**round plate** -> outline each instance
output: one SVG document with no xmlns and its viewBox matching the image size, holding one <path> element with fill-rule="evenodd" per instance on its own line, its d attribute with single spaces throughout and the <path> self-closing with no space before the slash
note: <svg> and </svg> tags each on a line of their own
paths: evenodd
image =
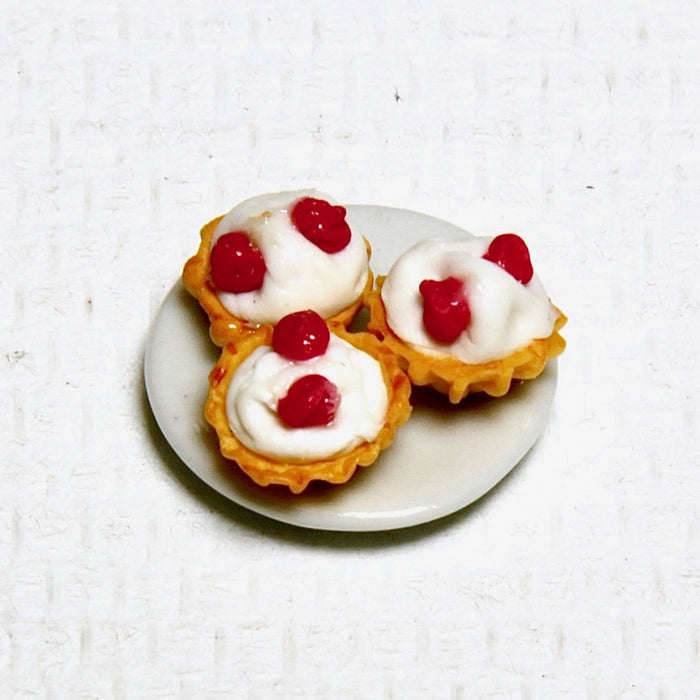
<svg viewBox="0 0 700 700">
<path fill-rule="evenodd" d="M 221 457 L 213 429 L 202 418 L 208 388 L 207 377 L 220 352 L 209 340 L 207 319 L 196 302 L 178 281 L 167 295 L 150 332 L 145 355 L 145 381 L 151 408 L 166 439 L 183 462 L 208 485 L 239 505 L 279 521 L 310 528 L 343 531 L 376 531 L 407 527 L 431 521 L 464 508 L 495 486 L 525 455 L 544 428 L 556 388 L 556 361 L 550 362 L 539 379 L 516 384 L 506 397 L 496 399 L 475 395 L 454 407 L 443 397 L 427 389 L 413 389 L 414 412 L 408 422 L 398 430 L 394 442 L 371 467 L 359 469 L 347 484 L 336 486 L 313 483 L 303 494 L 295 496 L 283 487 L 258 487 L 232 463 Z M 410 211 L 379 206 L 347 206 L 355 227 L 373 243 L 372 267 L 375 274 L 385 274 L 397 256 L 413 243 L 427 236 L 462 236 L 464 231 L 446 222 Z"/>
</svg>

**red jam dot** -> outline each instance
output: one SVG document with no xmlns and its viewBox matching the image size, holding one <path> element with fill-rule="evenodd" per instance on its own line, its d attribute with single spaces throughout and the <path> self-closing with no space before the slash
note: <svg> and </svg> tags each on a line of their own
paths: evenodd
<svg viewBox="0 0 700 700">
<path fill-rule="evenodd" d="M 419 290 L 423 298 L 423 322 L 427 332 L 436 341 L 442 343 L 452 343 L 465 330 L 471 318 L 471 314 L 463 288 L 462 281 L 453 277 L 449 277 L 443 280 L 425 280 L 420 283 Z"/>
<path fill-rule="evenodd" d="M 291 212 L 291 221 L 301 234 L 326 253 L 332 254 L 343 250 L 349 243 L 351 239 L 351 231 L 345 219 L 346 211 L 345 207 L 333 205 L 324 200 L 308 197 L 300 200 L 296 203 Z"/>
<path fill-rule="evenodd" d="M 318 374 L 310 374 L 302 377 L 294 382 L 289 388 L 287 395 L 278 401 L 277 410 L 280 419 L 288 426 L 292 428 L 327 426 L 333 421 L 341 401 L 341 397 L 337 386 L 325 377 Z"/>
<path fill-rule="evenodd" d="M 277 324 L 274 329 L 272 339 L 272 345 L 275 352 L 289 360 L 298 361 L 304 361 L 324 354 L 330 341 L 330 334 L 327 324 L 319 314 L 311 310 L 305 310 L 285 315 Z"/>
<path fill-rule="evenodd" d="M 497 264 L 523 284 L 527 284 L 533 278 L 533 269 L 528 249 L 526 244 L 521 237 L 512 233 L 506 233 L 495 237 L 492 241 L 486 253 L 483 258 Z"/>
<path fill-rule="evenodd" d="M 252 242 L 246 233 L 238 231 L 224 234 L 217 241 L 213 247 L 210 256 L 211 277 L 214 284 L 218 289 L 226 292 L 241 293 L 257 290 L 262 286 L 266 268 L 262 253 Z"/>
<path fill-rule="evenodd" d="M 210 372 L 209 379 L 211 387 L 214 388 L 218 387 L 221 382 L 224 378 L 227 372 L 225 368 L 221 366 L 217 366 Z"/>
</svg>

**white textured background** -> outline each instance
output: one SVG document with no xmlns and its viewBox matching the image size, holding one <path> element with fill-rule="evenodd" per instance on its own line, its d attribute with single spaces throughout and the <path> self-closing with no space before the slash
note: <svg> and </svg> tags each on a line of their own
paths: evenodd
<svg viewBox="0 0 700 700">
<path fill-rule="evenodd" d="M 43 2 L 5 1 L 0 12 L 1 223 L 0 698 L 691 698 L 700 696 L 700 576 L 698 406 L 699 255 L 700 12 L 696 2 L 414 2 L 165 2 Z M 414 208 L 484 234 L 516 229 L 526 237 L 547 290 L 570 317 L 554 413 L 540 443 L 498 488 L 471 508 L 433 525 L 386 534 L 342 535 L 299 530 L 244 512 L 201 485 L 170 452 L 151 419 L 141 383 L 145 335 L 161 301 L 197 244 L 199 226 L 249 195 L 310 185 L 346 201 Z"/>
</svg>

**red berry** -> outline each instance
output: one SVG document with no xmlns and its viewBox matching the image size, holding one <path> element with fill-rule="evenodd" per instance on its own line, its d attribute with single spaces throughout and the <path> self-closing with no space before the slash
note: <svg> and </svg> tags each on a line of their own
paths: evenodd
<svg viewBox="0 0 700 700">
<path fill-rule="evenodd" d="M 494 237 L 486 253 L 483 258 L 497 264 L 523 284 L 527 284 L 533 278 L 533 270 L 527 245 L 519 236 L 513 233 L 507 233 Z"/>
<path fill-rule="evenodd" d="M 435 340 L 442 343 L 452 343 L 465 330 L 471 318 L 471 314 L 463 288 L 462 281 L 453 277 L 449 277 L 441 281 L 433 280 L 423 280 L 418 287 L 423 299 L 423 323 L 430 336 Z"/>
<path fill-rule="evenodd" d="M 210 256 L 211 277 L 215 286 L 225 292 L 241 293 L 258 289 L 262 286 L 266 268 L 265 262 L 261 252 L 252 242 L 246 233 L 238 231 L 224 234 L 219 238 L 213 247 Z"/>
<path fill-rule="evenodd" d="M 280 418 L 287 426 L 294 428 L 310 427 L 328 425 L 333 421 L 341 401 L 341 397 L 337 386 L 325 377 L 318 374 L 310 374 L 302 377 L 294 382 L 289 388 L 287 395 L 278 401 L 277 411 Z"/>
<path fill-rule="evenodd" d="M 278 322 L 273 331 L 272 342 L 273 349 L 280 355 L 290 360 L 307 360 L 324 354 L 330 341 L 330 333 L 327 325 L 319 314 L 311 310 L 305 310 L 286 315 Z"/>
<path fill-rule="evenodd" d="M 345 219 L 346 209 L 341 206 L 332 205 L 324 200 L 308 197 L 298 201 L 291 211 L 291 218 L 294 225 L 300 233 L 323 251 L 330 254 L 338 252 L 346 247 L 351 239 L 351 231 Z"/>
</svg>

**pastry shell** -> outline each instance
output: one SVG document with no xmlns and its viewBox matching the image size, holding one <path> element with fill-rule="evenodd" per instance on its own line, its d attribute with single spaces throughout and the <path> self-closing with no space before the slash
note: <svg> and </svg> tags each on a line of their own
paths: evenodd
<svg viewBox="0 0 700 700">
<path fill-rule="evenodd" d="M 226 344 L 255 333 L 262 324 L 253 323 L 233 315 L 222 304 L 210 279 L 209 268 L 209 259 L 212 240 L 216 227 L 224 216 L 220 216 L 205 225 L 200 232 L 201 240 L 197 253 L 186 261 L 182 276 L 184 285 L 188 292 L 197 299 L 210 319 L 210 338 L 218 346 L 223 348 Z M 364 298 L 373 286 L 373 273 L 368 266 L 368 277 L 365 287 L 359 297 L 354 302 L 325 320 L 331 325 L 339 325 L 345 327 L 349 325 L 364 302 Z M 371 254 L 371 246 L 365 238 L 368 260 Z"/>
<path fill-rule="evenodd" d="M 300 463 L 278 461 L 255 452 L 243 444 L 231 431 L 226 414 L 226 396 L 232 376 L 244 360 L 260 345 L 271 344 L 272 327 L 263 326 L 258 331 L 240 339 L 238 343 L 224 346 L 219 359 L 209 376 L 209 392 L 204 411 L 205 418 L 217 433 L 221 454 L 226 458 L 234 461 L 259 486 L 282 485 L 287 487 L 295 494 L 299 494 L 314 480 L 338 484 L 347 482 L 359 466 L 369 466 L 376 461 L 380 453 L 392 443 L 396 429 L 408 420 L 411 412 L 410 398 L 411 384 L 392 353 L 373 335 L 365 332 L 352 333 L 341 327 L 330 328 L 333 333 L 377 359 L 380 363 L 389 398 L 388 410 L 384 423 L 374 441 L 361 443 L 346 454 L 337 457 Z"/>
<path fill-rule="evenodd" d="M 428 386 L 448 396 L 450 403 L 457 404 L 470 393 L 483 392 L 495 397 L 503 396 L 508 392 L 513 380 L 533 379 L 541 374 L 547 361 L 559 355 L 564 351 L 566 343 L 559 332 L 568 319 L 560 310 L 550 336 L 532 341 L 526 346 L 500 359 L 478 364 L 469 364 L 448 355 L 442 356 L 428 355 L 408 345 L 392 331 L 387 322 L 385 308 L 380 295 L 385 276 L 378 276 L 377 286 L 365 299 L 370 316 L 366 328 L 379 337 L 382 341 L 397 357 L 401 366 L 415 385 Z"/>
</svg>

